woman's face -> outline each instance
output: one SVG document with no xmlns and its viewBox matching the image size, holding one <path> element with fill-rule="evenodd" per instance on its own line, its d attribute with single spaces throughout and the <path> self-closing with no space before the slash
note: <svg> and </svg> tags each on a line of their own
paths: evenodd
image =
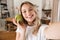
<svg viewBox="0 0 60 40">
<path fill-rule="evenodd" d="M 21 9 L 22 10 L 22 14 L 24 18 L 27 22 L 34 22 L 32 21 L 36 18 L 36 14 L 34 9 L 33 6 L 32 6 L 29 4 L 24 4 Z"/>
</svg>

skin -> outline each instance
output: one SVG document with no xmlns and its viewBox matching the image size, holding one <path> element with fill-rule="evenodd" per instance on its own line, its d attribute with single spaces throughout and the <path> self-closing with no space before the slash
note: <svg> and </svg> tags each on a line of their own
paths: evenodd
<svg viewBox="0 0 60 40">
<path fill-rule="evenodd" d="M 47 39 L 57 39 L 58 40 L 59 39 L 60 40 L 60 22 L 53 22 L 55 23 L 51 23 L 47 26 L 49 27 L 45 29 L 45 35 Z"/>
</svg>

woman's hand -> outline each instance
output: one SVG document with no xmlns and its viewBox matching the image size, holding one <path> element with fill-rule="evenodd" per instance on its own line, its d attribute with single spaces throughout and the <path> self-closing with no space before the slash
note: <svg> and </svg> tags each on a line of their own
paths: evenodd
<svg viewBox="0 0 60 40">
<path fill-rule="evenodd" d="M 15 18 L 13 18 L 13 22 L 16 26 L 17 24 L 17 22 Z"/>
<path fill-rule="evenodd" d="M 22 22 L 22 23 L 17 22 L 16 19 L 13 18 L 13 22 L 16 26 L 17 24 L 17 28 L 18 26 L 21 31 L 21 33 L 24 33 L 26 29 L 26 24 Z"/>
</svg>

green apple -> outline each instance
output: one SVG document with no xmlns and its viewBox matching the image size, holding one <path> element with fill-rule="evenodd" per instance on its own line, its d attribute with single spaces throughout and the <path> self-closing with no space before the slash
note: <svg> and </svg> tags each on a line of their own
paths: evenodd
<svg viewBox="0 0 60 40">
<path fill-rule="evenodd" d="M 16 21 L 19 22 L 23 22 L 23 19 L 21 15 L 19 14 L 18 13 L 15 17 Z"/>
</svg>

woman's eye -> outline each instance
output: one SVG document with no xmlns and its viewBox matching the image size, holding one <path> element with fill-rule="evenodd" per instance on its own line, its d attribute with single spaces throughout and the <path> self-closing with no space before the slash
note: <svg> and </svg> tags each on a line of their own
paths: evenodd
<svg viewBox="0 0 60 40">
<path fill-rule="evenodd" d="M 34 9 L 29 9 L 29 11 L 32 11 Z"/>
<path fill-rule="evenodd" d="M 26 13 L 26 11 L 21 12 L 24 13 Z"/>
</svg>

